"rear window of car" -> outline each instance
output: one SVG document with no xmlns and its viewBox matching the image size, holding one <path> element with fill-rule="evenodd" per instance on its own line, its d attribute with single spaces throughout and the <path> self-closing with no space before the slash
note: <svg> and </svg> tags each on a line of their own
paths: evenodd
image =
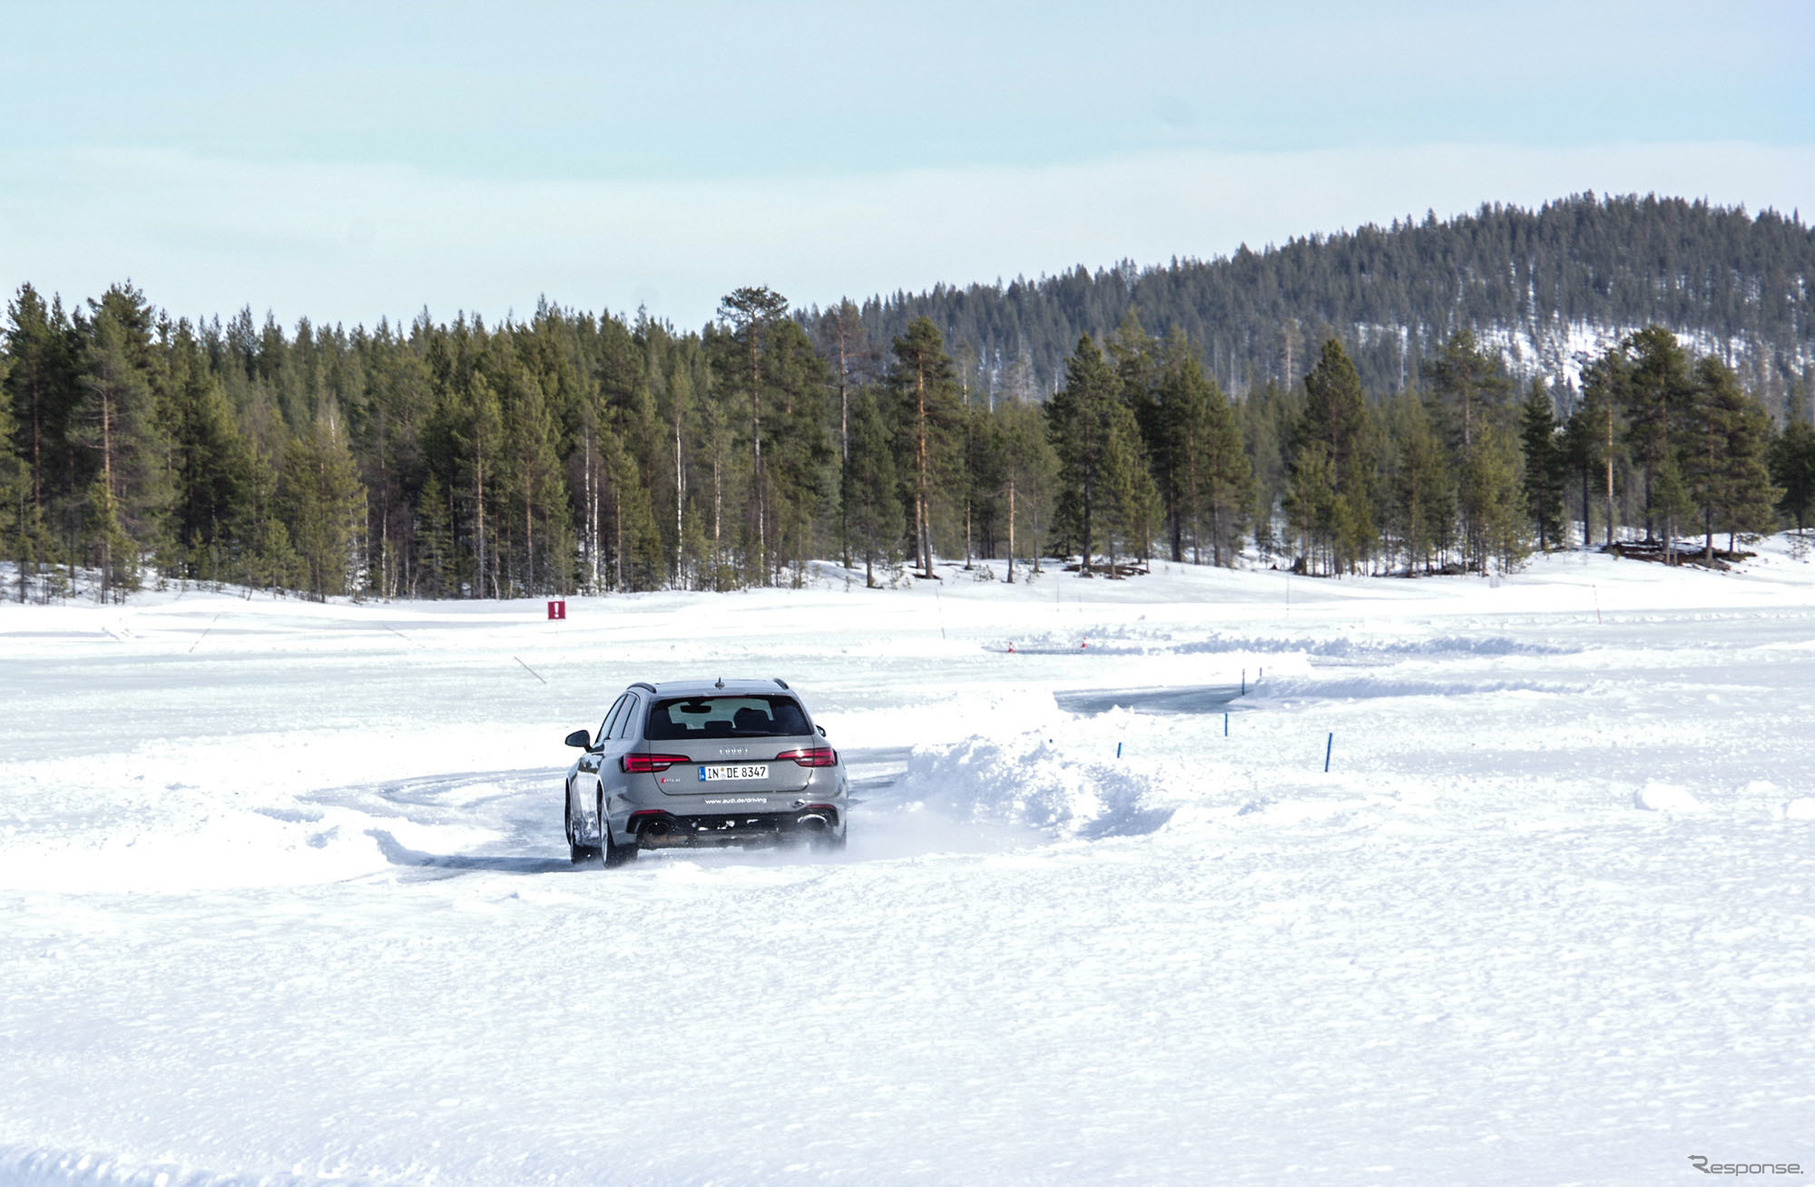
<svg viewBox="0 0 1815 1187">
<path fill-rule="evenodd" d="M 691 739 L 800 736 L 811 732 L 805 715 L 798 703 L 786 696 L 713 696 L 658 700 L 651 711 L 646 737 L 651 741 L 679 741 Z"/>
</svg>

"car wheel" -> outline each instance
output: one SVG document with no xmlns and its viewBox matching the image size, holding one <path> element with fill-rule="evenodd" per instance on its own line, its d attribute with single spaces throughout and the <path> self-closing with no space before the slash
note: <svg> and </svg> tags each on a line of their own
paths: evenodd
<svg viewBox="0 0 1815 1187">
<path fill-rule="evenodd" d="M 812 839 L 811 843 L 812 847 L 817 850 L 832 852 L 842 852 L 846 847 L 847 834 L 843 833 L 832 834 L 827 832 Z"/>
<path fill-rule="evenodd" d="M 596 847 L 577 843 L 575 836 L 575 828 L 572 813 L 571 795 L 564 794 L 564 828 L 570 848 L 570 862 L 575 865 L 583 864 L 597 856 L 599 851 Z"/>
<path fill-rule="evenodd" d="M 600 821 L 603 867 L 608 868 L 616 868 L 634 860 L 637 855 L 637 844 L 619 844 L 613 839 L 608 820 L 605 814 L 602 789 L 601 788 L 598 803 L 598 816 Z"/>
</svg>

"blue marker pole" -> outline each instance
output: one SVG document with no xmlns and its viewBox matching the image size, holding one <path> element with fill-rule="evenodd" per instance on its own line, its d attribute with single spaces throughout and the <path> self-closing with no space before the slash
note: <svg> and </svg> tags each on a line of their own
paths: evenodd
<svg viewBox="0 0 1815 1187">
<path fill-rule="evenodd" d="M 1118 742 L 1116 756 L 1118 759 L 1122 757 L 1123 743 Z"/>
<path fill-rule="evenodd" d="M 1224 736 L 1229 737 L 1229 713 L 1225 711 L 1224 718 Z"/>
<path fill-rule="evenodd" d="M 1326 747 L 1326 757 L 1324 769 L 1325 773 L 1329 773 L 1331 756 L 1333 749 L 1333 731 L 1328 736 Z"/>
<path fill-rule="evenodd" d="M 1241 695 L 1245 696 L 1246 691 L 1245 668 L 1241 672 Z"/>
</svg>

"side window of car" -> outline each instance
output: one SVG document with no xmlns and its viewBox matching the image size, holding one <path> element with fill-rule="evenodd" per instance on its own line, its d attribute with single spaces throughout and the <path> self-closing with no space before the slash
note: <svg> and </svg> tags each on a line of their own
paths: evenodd
<svg viewBox="0 0 1815 1187">
<path fill-rule="evenodd" d="M 612 737 L 616 739 L 624 739 L 632 735 L 640 704 L 640 698 L 635 694 L 626 694 L 623 710 L 614 726 Z"/>
<path fill-rule="evenodd" d="M 609 711 L 598 732 L 595 739 L 595 746 L 601 746 L 613 736 L 612 732 L 617 723 L 618 719 L 630 698 L 629 693 L 620 696 Z"/>
</svg>

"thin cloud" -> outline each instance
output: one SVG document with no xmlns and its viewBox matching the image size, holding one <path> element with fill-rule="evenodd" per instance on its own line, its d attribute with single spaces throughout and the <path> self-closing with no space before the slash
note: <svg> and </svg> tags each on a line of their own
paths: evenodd
<svg viewBox="0 0 1815 1187">
<path fill-rule="evenodd" d="M 738 284 L 769 283 L 801 306 L 881 292 L 1061 271 L 1077 264 L 1160 263 L 1176 255 L 1202 257 L 1434 210 L 1442 217 L 1494 200 L 1532 205 L 1573 192 L 1653 192 L 1789 211 L 1815 199 L 1815 147 L 1697 142 L 1564 148 L 1466 145 L 1248 153 L 1178 149 L 1035 167 L 932 168 L 826 177 L 696 181 L 507 181 L 450 177 L 399 165 L 241 163 L 168 150 L 50 151 L 0 157 L 0 280 L 81 298 L 129 276 L 156 302 L 184 316 L 228 314 L 242 306 L 325 322 L 409 318 L 426 305 L 439 318 L 467 309 L 493 318 L 528 311 L 542 294 L 566 304 L 628 312 L 640 304 L 683 327 L 709 319 L 720 295 Z"/>
</svg>

